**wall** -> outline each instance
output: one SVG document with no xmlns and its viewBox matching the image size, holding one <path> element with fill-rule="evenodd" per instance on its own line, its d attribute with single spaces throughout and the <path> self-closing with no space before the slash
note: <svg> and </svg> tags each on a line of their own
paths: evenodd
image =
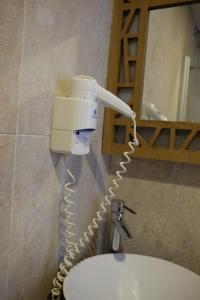
<svg viewBox="0 0 200 300">
<path fill-rule="evenodd" d="M 200 22 L 199 18 L 200 12 L 200 4 L 196 3 L 190 6 L 192 7 L 192 12 L 194 16 L 196 25 L 199 29 L 200 27 Z"/>
<path fill-rule="evenodd" d="M 107 57 L 111 19 L 112 1 L 102 0 L 75 1 L 71 0 L 2 0 L 0 12 L 0 106 L 0 228 L 0 235 L 1 239 L 0 248 L 0 300 L 22 300 L 45 300 L 51 287 L 51 281 L 58 267 L 59 247 L 63 243 L 59 239 L 61 228 L 60 219 L 62 215 L 60 208 L 62 199 L 61 194 L 61 188 L 65 179 L 65 166 L 64 157 L 49 152 L 49 141 L 52 105 L 55 94 L 66 95 L 69 79 L 76 74 L 86 74 L 94 76 L 104 86 L 106 79 Z M 76 158 L 67 157 L 66 166 L 71 166 L 78 179 L 74 188 L 78 192 L 74 198 L 76 211 L 77 233 L 82 232 L 93 215 L 106 184 L 107 165 L 106 158 L 100 156 L 102 124 L 102 109 L 100 109 L 97 131 L 93 134 L 90 155 Z"/>
<path fill-rule="evenodd" d="M 180 164 L 143 159 L 134 159 L 128 168 L 128 172 L 124 180 L 121 185 L 120 191 L 117 193 L 116 198 L 126 200 L 126 204 L 136 211 L 138 215 L 134 215 L 127 213 L 126 220 L 133 237 L 131 241 L 121 243 L 124 252 L 136 253 L 158 257 L 177 263 L 199 274 L 200 276 L 200 258 L 199 254 L 200 236 L 200 220 L 199 216 L 200 208 L 200 166 L 196 165 L 192 165 Z M 116 170 L 119 158 L 114 157 L 112 161 L 110 173 L 110 180 L 112 179 Z"/>
<path fill-rule="evenodd" d="M 178 101 L 180 96 L 180 90 L 182 87 L 181 77 L 184 59 L 185 56 L 190 56 L 192 64 L 198 50 L 196 44 L 193 33 L 195 25 L 194 18 L 191 8 L 187 6 L 182 6 L 155 10 L 151 10 L 149 18 L 148 37 L 146 54 L 144 82 L 143 97 L 143 101 L 148 101 L 152 103 L 166 116 L 168 120 L 173 121 L 177 120 Z"/>
<path fill-rule="evenodd" d="M 200 58 L 194 65 L 194 69 L 193 67 L 190 71 L 189 85 L 188 90 L 189 95 L 188 98 L 188 105 L 187 120 L 190 122 L 195 122 L 199 123 L 200 121 L 200 117 L 199 113 L 200 109 L 200 98 L 199 96 L 200 92 L 200 88 L 199 84 L 200 80 Z M 200 48 L 199 50 L 199 55 L 200 53 Z"/>
</svg>

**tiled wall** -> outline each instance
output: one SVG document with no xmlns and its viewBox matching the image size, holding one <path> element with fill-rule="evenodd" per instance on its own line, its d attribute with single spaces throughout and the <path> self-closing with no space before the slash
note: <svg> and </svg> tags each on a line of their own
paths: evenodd
<svg viewBox="0 0 200 300">
<path fill-rule="evenodd" d="M 118 198 L 124 200 L 128 206 L 132 207 L 138 215 L 126 214 L 126 220 L 133 237 L 133 241 L 123 242 L 122 245 L 123 251 L 133 253 L 149 255 L 169 260 L 179 264 L 199 274 L 200 274 L 200 257 L 199 253 L 200 247 L 200 166 L 196 165 L 177 164 L 175 163 L 150 160 L 135 159 L 128 168 L 128 172 L 117 195 Z M 111 166 L 111 170 L 110 181 L 113 177 L 113 174 L 117 167 L 117 163 L 119 159 L 113 158 Z"/>
<path fill-rule="evenodd" d="M 99 113 L 98 129 L 93 136 L 90 155 L 83 157 L 68 157 L 65 164 L 63 157 L 49 152 L 49 145 L 50 123 L 54 94 L 65 95 L 70 77 L 76 74 L 87 74 L 93 76 L 103 85 L 105 85 L 112 5 L 112 0 L 89 0 L 85 1 L 77 0 L 1 0 L 0 13 L 0 164 L 0 300 L 45 300 L 51 286 L 51 281 L 58 266 L 59 246 L 61 187 L 65 178 L 65 165 L 71 166 L 77 177 L 75 202 L 77 227 L 77 232 L 81 232 L 93 215 L 106 184 L 106 159 L 100 155 L 102 124 L 102 108 Z"/>
</svg>

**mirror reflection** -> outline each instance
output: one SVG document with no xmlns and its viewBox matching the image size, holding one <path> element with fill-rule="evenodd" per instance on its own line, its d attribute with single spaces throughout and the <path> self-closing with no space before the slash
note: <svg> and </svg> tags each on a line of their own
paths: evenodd
<svg viewBox="0 0 200 300">
<path fill-rule="evenodd" d="M 146 54 L 141 115 L 141 119 L 154 120 L 175 121 L 200 122 L 200 4 L 191 5 L 151 10 L 149 14 L 149 19 L 147 45 Z"/>
</svg>

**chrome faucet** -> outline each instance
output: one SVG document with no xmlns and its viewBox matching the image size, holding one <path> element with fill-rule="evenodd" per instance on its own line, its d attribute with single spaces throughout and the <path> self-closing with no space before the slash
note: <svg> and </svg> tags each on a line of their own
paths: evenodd
<svg viewBox="0 0 200 300">
<path fill-rule="evenodd" d="M 112 228 L 111 232 L 112 232 L 111 240 L 112 242 L 111 249 L 112 247 L 112 252 L 119 252 L 120 250 L 120 239 L 131 240 L 131 235 L 123 219 L 124 211 L 126 210 L 132 213 L 132 214 L 136 214 L 136 212 L 130 208 L 126 206 L 124 202 L 120 200 L 114 199 L 112 201 L 111 208 Z"/>
</svg>

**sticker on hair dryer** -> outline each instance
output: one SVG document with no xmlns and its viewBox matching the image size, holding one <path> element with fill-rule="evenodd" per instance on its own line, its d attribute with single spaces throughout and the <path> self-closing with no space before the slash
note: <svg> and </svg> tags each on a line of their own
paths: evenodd
<svg viewBox="0 0 200 300">
<path fill-rule="evenodd" d="M 82 130 L 76 131 L 76 144 L 80 143 L 83 144 L 87 145 L 89 142 L 89 136 L 92 130 L 88 129 L 84 129 L 86 130 Z"/>
<path fill-rule="evenodd" d="M 95 108 L 92 112 L 92 118 L 95 119 L 97 118 L 97 109 Z"/>
</svg>

